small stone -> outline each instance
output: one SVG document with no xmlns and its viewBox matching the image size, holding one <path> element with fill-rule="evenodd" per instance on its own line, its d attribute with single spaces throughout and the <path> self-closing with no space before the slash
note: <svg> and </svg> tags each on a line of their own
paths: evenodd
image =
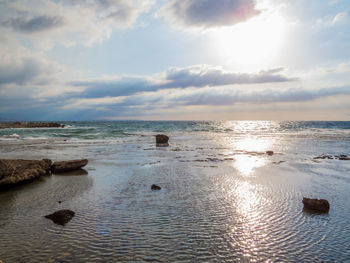
<svg viewBox="0 0 350 263">
<path fill-rule="evenodd" d="M 73 211 L 69 210 L 58 210 L 52 214 L 48 215 L 45 216 L 45 218 L 51 219 L 55 224 L 64 225 L 70 221 L 75 215 L 75 214 Z"/>
<path fill-rule="evenodd" d="M 272 151 L 266 151 L 266 153 L 267 155 L 271 156 L 275 153 Z"/>
<path fill-rule="evenodd" d="M 161 190 L 161 187 L 157 185 L 154 184 L 151 186 L 151 190 Z"/>
</svg>

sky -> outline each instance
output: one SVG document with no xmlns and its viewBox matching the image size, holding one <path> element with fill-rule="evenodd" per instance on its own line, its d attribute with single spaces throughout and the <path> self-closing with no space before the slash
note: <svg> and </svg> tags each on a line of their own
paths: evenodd
<svg viewBox="0 0 350 263">
<path fill-rule="evenodd" d="M 0 121 L 119 120 L 343 120 L 350 121 L 350 1 L 344 0 L 141 0 L 0 0 Z"/>
</svg>

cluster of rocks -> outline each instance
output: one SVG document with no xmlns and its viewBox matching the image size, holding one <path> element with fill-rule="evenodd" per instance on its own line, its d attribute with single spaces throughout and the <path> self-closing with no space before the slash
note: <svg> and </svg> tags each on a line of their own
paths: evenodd
<svg viewBox="0 0 350 263">
<path fill-rule="evenodd" d="M 6 159 L 0 159 L 0 187 L 7 186 L 15 185 L 27 181 L 31 181 L 44 175 L 50 174 L 50 172 L 55 173 L 66 172 L 76 170 L 81 168 L 88 163 L 88 159 L 77 160 L 73 160 L 60 162 L 56 162 L 52 163 L 51 159 L 35 160 L 24 160 L 20 159 L 16 160 Z"/>
<path fill-rule="evenodd" d="M 47 122 L 5 122 L 1 123 L 0 121 L 0 129 L 9 128 L 62 128 L 66 126 L 64 125 L 59 123 Z"/>
<path fill-rule="evenodd" d="M 334 155 L 336 156 L 324 154 L 319 156 L 312 158 L 316 160 L 319 159 L 329 159 L 344 160 L 350 160 L 350 157 L 346 155 Z"/>
</svg>

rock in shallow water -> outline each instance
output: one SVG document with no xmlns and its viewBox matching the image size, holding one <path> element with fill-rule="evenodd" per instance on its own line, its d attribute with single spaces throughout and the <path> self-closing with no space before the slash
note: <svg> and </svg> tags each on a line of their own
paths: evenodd
<svg viewBox="0 0 350 263">
<path fill-rule="evenodd" d="M 328 201 L 324 199 L 316 199 L 306 198 L 304 197 L 302 201 L 305 209 L 311 210 L 319 212 L 326 213 L 329 211 L 330 207 L 330 205 Z"/>
<path fill-rule="evenodd" d="M 159 147 L 169 146 L 168 142 L 169 138 L 167 135 L 162 134 L 158 134 L 157 136 L 156 134 L 156 146 Z"/>
<path fill-rule="evenodd" d="M 70 210 L 59 210 L 50 215 L 46 215 L 45 218 L 47 218 L 53 221 L 55 224 L 64 225 L 70 221 L 75 215 L 75 212 L 74 212 Z"/>
<path fill-rule="evenodd" d="M 32 180 L 37 178 L 50 172 L 50 168 L 52 161 L 48 159 L 38 160 L 24 160 L 20 159 L 16 160 L 4 159 L 0 159 L 0 186 L 4 186 L 13 185 L 23 182 Z"/>
<path fill-rule="evenodd" d="M 151 186 L 151 190 L 161 190 L 161 187 L 157 185 L 154 184 Z"/>
<path fill-rule="evenodd" d="M 59 173 L 66 172 L 70 171 L 77 170 L 85 166 L 88 162 L 88 160 L 86 159 L 82 159 L 80 160 L 73 160 L 67 161 L 55 162 L 51 167 L 51 171 L 54 173 Z"/>
</svg>

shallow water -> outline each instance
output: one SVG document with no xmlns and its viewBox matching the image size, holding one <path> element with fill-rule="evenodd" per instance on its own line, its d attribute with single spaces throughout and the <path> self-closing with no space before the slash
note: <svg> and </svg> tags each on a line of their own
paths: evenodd
<svg viewBox="0 0 350 263">
<path fill-rule="evenodd" d="M 350 208 L 347 201 L 350 197 L 350 161 L 332 160 L 313 160 L 313 157 L 323 154 L 349 154 L 350 122 L 127 122 L 112 122 L 108 123 L 71 123 L 67 129 L 9 129 L 1 131 L 1 135 L 19 134 L 20 138 L 3 138 L 0 142 L 0 158 L 31 158 L 38 159 L 46 157 L 56 160 L 87 157 L 89 161 L 85 175 L 68 174 L 47 176 L 32 183 L 0 192 L 0 259 L 6 262 L 216 262 L 230 262 L 234 261 L 253 262 L 269 261 L 274 262 L 345 262 L 350 259 Z M 331 206 L 330 213 L 321 215 L 303 212 L 302 196 L 329 199 Z M 60 209 L 72 209 L 77 215 L 64 227 L 54 224 L 42 216 Z M 153 135 L 163 131 L 170 136 L 170 147 L 156 148 Z M 155 183 L 163 188 L 159 191 L 151 191 L 150 186 Z M 264 153 L 269 149 L 276 153 L 271 157 Z M 58 132 L 71 135 L 63 137 L 57 136 Z"/>
</svg>

